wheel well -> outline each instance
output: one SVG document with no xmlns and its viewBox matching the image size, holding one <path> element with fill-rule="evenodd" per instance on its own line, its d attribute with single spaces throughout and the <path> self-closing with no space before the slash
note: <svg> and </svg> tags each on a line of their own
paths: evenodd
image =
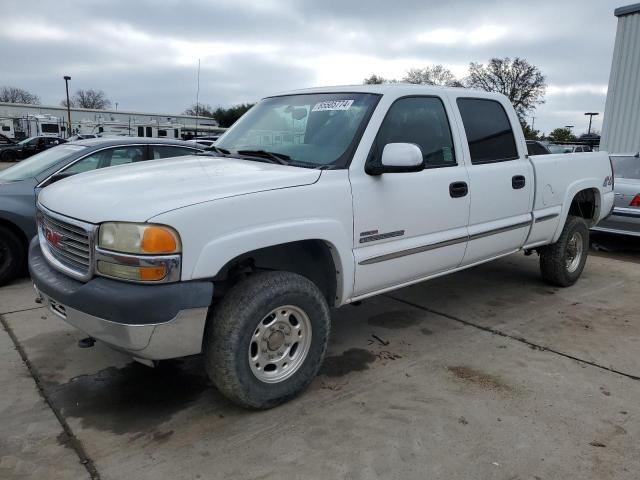
<svg viewBox="0 0 640 480">
<path fill-rule="evenodd" d="M 26 253 L 28 246 L 28 241 L 26 236 L 22 230 L 18 226 L 11 222 L 7 220 L 0 218 L 0 225 L 8 229 L 14 233 L 19 239 Z"/>
<path fill-rule="evenodd" d="M 339 271 L 336 267 L 332 253 L 333 247 L 324 241 L 315 239 L 286 243 L 259 249 L 242 254 L 227 263 L 213 279 L 216 286 L 215 292 L 216 297 L 224 295 L 227 290 L 245 276 L 261 270 L 276 270 L 297 273 L 309 279 L 318 287 L 325 297 L 329 305 L 334 305 L 336 301 Z"/>
<path fill-rule="evenodd" d="M 568 215 L 581 217 L 588 221 L 592 221 L 596 218 L 596 214 L 600 206 L 596 189 L 587 189 L 577 192 L 571 203 Z"/>
</svg>

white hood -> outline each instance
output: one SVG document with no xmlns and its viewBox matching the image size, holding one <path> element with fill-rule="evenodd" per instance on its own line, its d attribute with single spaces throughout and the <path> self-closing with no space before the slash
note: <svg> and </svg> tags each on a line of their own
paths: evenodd
<svg viewBox="0 0 640 480">
<path fill-rule="evenodd" d="M 127 221 L 142 222 L 161 213 L 190 205 L 238 195 L 311 184 L 317 181 L 321 173 L 317 170 L 238 159 L 203 156 L 185 156 L 170 159 L 147 161 L 136 164 L 113 167 L 81 174 L 57 182 L 43 189 L 38 198 L 39 202 L 47 208 L 60 214 L 93 223 L 108 221 Z"/>
</svg>

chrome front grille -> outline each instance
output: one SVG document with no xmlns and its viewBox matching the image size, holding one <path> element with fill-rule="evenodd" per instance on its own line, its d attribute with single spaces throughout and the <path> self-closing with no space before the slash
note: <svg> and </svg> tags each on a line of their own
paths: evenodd
<svg viewBox="0 0 640 480">
<path fill-rule="evenodd" d="M 94 225 L 67 218 L 48 211 L 40 207 L 38 211 L 38 231 L 40 243 L 45 256 L 54 267 L 60 271 L 80 280 L 87 280 L 93 275 L 93 255 Z"/>
</svg>

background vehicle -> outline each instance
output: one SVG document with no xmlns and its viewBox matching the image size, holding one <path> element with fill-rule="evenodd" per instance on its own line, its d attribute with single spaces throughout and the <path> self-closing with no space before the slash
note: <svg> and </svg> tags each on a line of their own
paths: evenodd
<svg viewBox="0 0 640 480">
<path fill-rule="evenodd" d="M 592 152 L 591 146 L 587 145 L 583 145 L 561 144 L 549 144 L 547 147 L 551 153 L 575 153 Z"/>
<path fill-rule="evenodd" d="M 67 141 L 59 137 L 47 136 L 40 136 L 38 137 L 30 137 L 13 144 L 0 145 L 0 161 L 9 162 L 18 160 L 30 157 L 30 156 L 66 142 Z"/>
<path fill-rule="evenodd" d="M 550 154 L 551 152 L 547 146 L 543 143 L 539 141 L 527 140 L 526 142 L 527 150 L 529 155 L 541 155 Z"/>
<path fill-rule="evenodd" d="M 117 138 L 85 140 L 67 143 L 43 152 L 0 172 L 0 285 L 14 278 L 25 266 L 28 241 L 36 234 L 35 214 L 36 198 L 41 189 L 61 179 L 80 173 L 112 166 L 120 165 L 147 160 L 182 156 L 202 151 L 185 142 L 153 139 L 127 138 Z"/>
<path fill-rule="evenodd" d="M 330 327 L 330 309 L 521 251 L 539 253 L 542 278 L 549 283 L 563 288 L 577 282 L 586 263 L 589 229 L 607 215 L 613 206 L 612 169 L 607 153 L 529 156 L 517 114 L 505 96 L 470 90 L 401 85 L 370 85 L 309 89 L 262 99 L 226 132 L 215 145 L 217 156 L 196 156 L 92 173 L 62 181 L 44 189 L 38 197 L 38 238 L 30 242 L 29 271 L 45 305 L 71 325 L 145 363 L 204 352 L 206 370 L 219 391 L 238 404 L 252 408 L 270 408 L 300 393 L 318 372 L 326 350 Z M 69 253 L 70 244 L 80 249 Z"/>
<path fill-rule="evenodd" d="M 623 156 L 611 155 L 615 180 L 614 190 L 615 192 L 615 205 L 611 215 L 592 228 L 592 230 L 627 235 L 640 236 L 640 159 L 638 155 L 628 156 Z"/>
</svg>

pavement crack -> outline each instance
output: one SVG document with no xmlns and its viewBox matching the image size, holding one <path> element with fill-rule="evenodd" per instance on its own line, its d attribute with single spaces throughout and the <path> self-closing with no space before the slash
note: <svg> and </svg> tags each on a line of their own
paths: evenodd
<svg viewBox="0 0 640 480">
<path fill-rule="evenodd" d="M 28 311 L 36 310 L 41 309 L 46 307 L 42 306 L 36 306 L 38 307 L 33 307 L 11 311 L 5 312 L 0 312 L 0 315 L 6 315 L 23 312 Z"/>
<path fill-rule="evenodd" d="M 80 463 L 84 466 L 92 480 L 100 480 L 100 476 L 93 461 L 88 455 L 81 442 L 75 435 L 59 409 L 54 404 L 44 389 L 40 375 L 28 358 L 26 352 L 20 344 L 15 334 L 4 318 L 0 313 L 0 323 L 11 339 L 16 350 L 27 367 L 35 383 L 40 394 L 46 403 L 53 412 L 67 437 L 71 448 L 75 451 L 79 459 Z"/>
<path fill-rule="evenodd" d="M 492 334 L 520 342 L 534 349 L 545 351 L 576 361 L 583 364 L 588 365 L 619 375 L 626 377 L 633 380 L 640 380 L 639 376 L 634 375 L 584 359 L 544 346 L 532 342 L 522 337 L 514 336 L 494 328 L 480 325 L 470 321 L 442 312 L 390 295 L 385 295 L 386 297 L 407 305 L 441 316 L 448 319 Z"/>
</svg>

